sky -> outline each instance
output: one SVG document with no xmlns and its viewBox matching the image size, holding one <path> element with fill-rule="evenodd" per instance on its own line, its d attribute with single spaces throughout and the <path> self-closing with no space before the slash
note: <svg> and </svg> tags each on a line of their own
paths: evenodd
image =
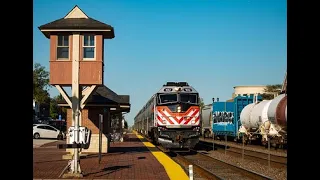
<svg viewBox="0 0 320 180">
<path fill-rule="evenodd" d="M 234 90 L 233 86 L 246 85 L 259 85 L 282 84 L 287 67 L 287 2 L 283 0 L 134 0 L 57 0 L 53 1 L 41 0 L 33 0 L 34 4 L 33 11 L 33 56 L 34 63 L 39 63 L 49 71 L 49 40 L 40 31 L 37 27 L 63 17 L 76 5 L 90 17 L 114 27 L 115 39 L 104 39 L 104 63 L 104 84 L 119 95 L 130 95 L 131 111 L 125 117 L 129 125 L 133 124 L 134 117 L 149 99 L 156 92 L 168 81 L 185 81 L 195 88 L 203 99 L 205 104 L 212 103 L 212 97 L 219 98 L 221 102 L 230 99 Z M 59 94 L 56 88 L 52 87 L 49 91 L 51 98 Z"/>
</svg>

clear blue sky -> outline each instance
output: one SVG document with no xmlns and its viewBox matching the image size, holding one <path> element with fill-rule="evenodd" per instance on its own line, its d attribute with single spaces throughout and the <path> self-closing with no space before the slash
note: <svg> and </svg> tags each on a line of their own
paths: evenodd
<svg viewBox="0 0 320 180">
<path fill-rule="evenodd" d="M 287 65 L 287 2 L 283 0 L 138 0 L 57 0 L 53 1 L 39 0 L 34 0 L 33 44 L 34 62 L 39 62 L 49 70 L 49 40 L 45 38 L 38 28 L 39 26 L 63 17 L 77 4 L 88 16 L 113 26 L 115 30 L 115 39 L 105 40 L 105 80 L 104 84 L 117 93 L 130 95 L 131 112 L 125 117 L 132 126 L 134 116 L 152 95 L 167 81 L 186 81 L 197 89 L 206 104 L 211 103 L 212 97 L 219 97 L 221 102 L 231 98 L 234 86 L 241 85 L 255 85 L 282 84 Z M 59 93 L 55 88 L 50 88 L 50 95 L 55 97 Z"/>
</svg>

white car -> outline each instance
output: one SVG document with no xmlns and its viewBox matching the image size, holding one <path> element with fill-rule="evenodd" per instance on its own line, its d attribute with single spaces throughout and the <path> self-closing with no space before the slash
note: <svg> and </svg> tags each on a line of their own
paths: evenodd
<svg viewBox="0 0 320 180">
<path fill-rule="evenodd" d="M 44 124 L 33 124 L 33 137 L 34 139 L 45 138 L 55 138 L 59 140 L 61 140 L 65 138 L 65 134 L 61 131 L 54 127 L 50 125 Z"/>
</svg>

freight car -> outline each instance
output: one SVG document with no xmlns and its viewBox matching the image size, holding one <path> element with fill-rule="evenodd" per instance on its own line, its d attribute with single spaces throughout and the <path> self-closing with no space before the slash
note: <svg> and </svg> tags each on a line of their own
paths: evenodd
<svg viewBox="0 0 320 180">
<path fill-rule="evenodd" d="M 201 130 L 202 128 L 201 134 L 202 132 L 203 137 L 212 137 L 212 104 L 207 104 L 209 105 L 206 105 L 202 108 L 201 113 L 201 119 L 202 123 Z"/>
<path fill-rule="evenodd" d="M 214 136 L 215 139 L 226 139 L 224 138 L 235 140 L 233 141 L 238 141 L 240 138 L 242 134 L 239 135 L 238 131 L 240 126 L 241 126 L 240 119 L 240 114 L 244 107 L 256 101 L 261 101 L 263 97 L 259 96 L 255 96 L 251 95 L 249 96 L 238 96 L 233 99 L 233 102 L 213 102 L 212 115 L 213 122 L 212 129 Z"/>
<path fill-rule="evenodd" d="M 134 128 L 139 132 L 151 138 L 155 144 L 160 144 L 166 149 L 174 148 L 193 148 L 199 141 L 201 121 L 200 118 L 199 94 L 195 89 L 186 82 L 167 82 L 158 92 L 154 94 L 138 113 L 134 119 Z"/>
<path fill-rule="evenodd" d="M 287 145 L 287 94 L 280 94 L 280 95 L 271 100 L 265 100 L 258 103 L 253 103 L 246 106 L 242 111 L 240 115 L 241 126 L 239 130 L 239 134 L 243 134 L 250 139 L 257 135 L 261 135 L 261 141 L 263 145 L 267 145 L 268 139 L 275 147 Z"/>
</svg>

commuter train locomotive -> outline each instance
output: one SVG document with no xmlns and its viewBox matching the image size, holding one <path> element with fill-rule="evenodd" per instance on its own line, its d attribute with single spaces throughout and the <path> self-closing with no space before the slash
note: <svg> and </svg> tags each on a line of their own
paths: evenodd
<svg viewBox="0 0 320 180">
<path fill-rule="evenodd" d="M 169 149 L 174 148 L 192 148 L 199 142 L 201 121 L 201 115 L 199 101 L 199 94 L 195 89 L 186 82 L 167 82 L 158 92 L 154 94 L 138 113 L 134 119 L 134 129 L 143 134 L 151 138 L 155 144 L 160 144 L 165 148 Z"/>
</svg>

